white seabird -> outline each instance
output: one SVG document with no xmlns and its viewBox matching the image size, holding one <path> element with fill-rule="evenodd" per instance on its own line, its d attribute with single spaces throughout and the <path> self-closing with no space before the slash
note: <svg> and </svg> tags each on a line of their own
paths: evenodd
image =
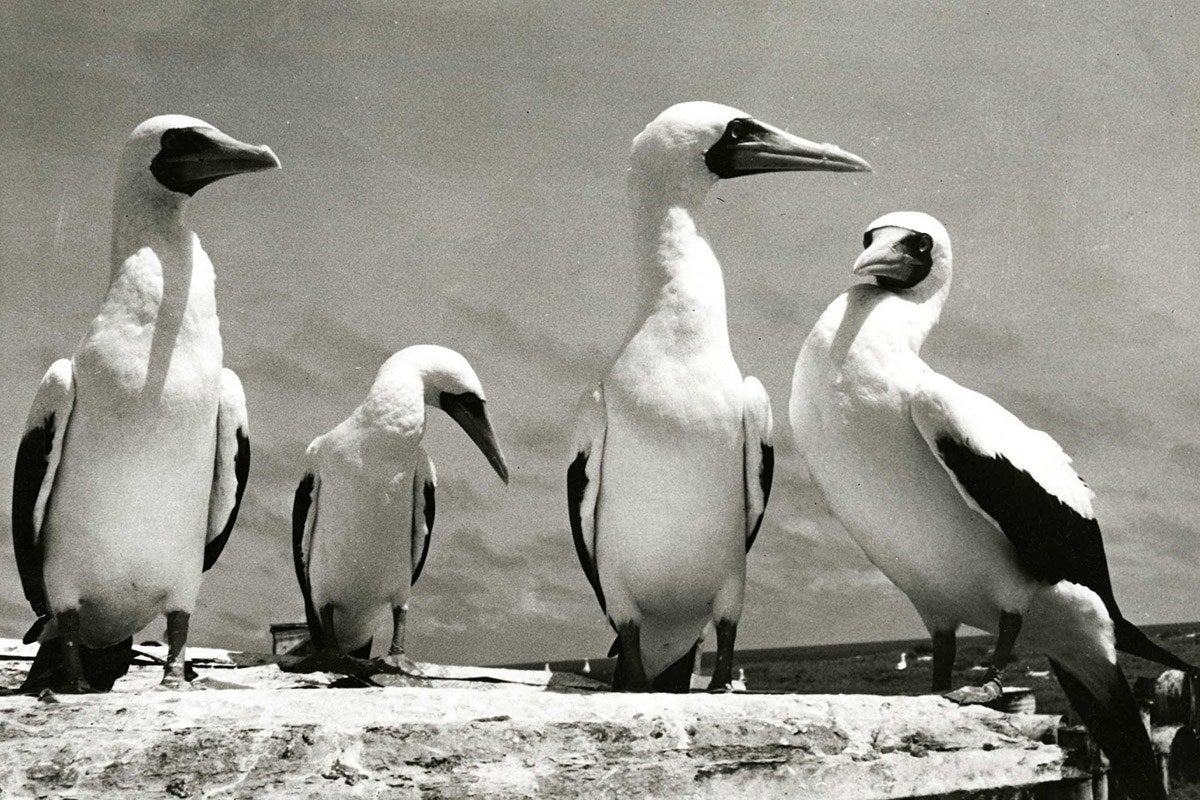
<svg viewBox="0 0 1200 800">
<path fill-rule="evenodd" d="M 613 688 L 688 691 L 694 650 L 708 620 L 716 626 L 718 655 L 710 688 L 727 689 L 731 684 L 733 647 L 743 602 L 746 555 L 757 533 L 770 490 L 773 462 L 770 401 L 758 379 L 743 378 L 730 350 L 721 266 L 697 226 L 697 214 L 718 178 L 785 170 L 865 171 L 868 163 L 833 146 L 810 142 L 758 121 L 731 107 L 694 101 L 668 108 L 635 138 L 631 153 L 630 190 L 635 216 L 643 301 L 632 333 L 603 382 L 583 397 L 567 481 L 570 522 L 581 565 L 618 637 L 613 650 L 619 656 Z"/>
<path fill-rule="evenodd" d="M 789 415 L 799 451 L 833 512 L 868 556 L 911 600 L 934 639 L 934 690 L 949 689 L 957 627 L 964 623 L 999 635 L 983 687 L 966 687 L 948 695 L 957 702 L 986 702 L 999 696 L 1001 675 L 1018 634 L 1047 654 L 1069 700 L 1111 760 L 1126 789 L 1139 798 L 1163 798 L 1151 747 L 1115 652 L 1123 641 L 1146 652 L 1144 636 L 1121 617 L 1112 593 L 1101 537 L 1092 509 L 1092 495 L 1059 446 L 1047 434 L 1029 428 L 995 402 L 933 371 L 919 356 L 920 347 L 936 323 L 950 287 L 952 256 L 948 234 L 938 220 L 922 213 L 900 212 L 883 216 L 868 227 L 853 274 L 871 280 L 854 286 L 827 308 L 804 343 L 794 373 Z"/>
<path fill-rule="evenodd" d="M 133 635 L 161 613 L 166 615 L 169 650 L 162 684 L 183 688 L 187 631 L 203 572 L 213 565 L 230 536 L 248 473 L 249 453 L 245 398 L 237 375 L 222 366 L 222 344 L 215 304 L 213 267 L 199 240 L 182 219 L 187 199 L 202 187 L 225 176 L 279 167 L 270 148 L 245 144 L 192 117 L 165 114 L 143 122 L 129 136 L 120 159 L 114 194 L 110 284 L 101 308 L 74 357 L 54 362 L 38 389 L 18 453 L 13 490 L 13 539 L 23 589 L 38 618 L 25 641 L 40 637 L 43 645 L 24 688 L 74 692 L 108 688 L 128 668 Z"/>
<path fill-rule="evenodd" d="M 426 427 L 426 407 L 440 408 L 459 424 L 486 457 L 503 482 L 508 483 L 508 469 L 489 422 L 481 382 L 465 358 L 450 348 L 419 344 L 400 351 L 383 363 L 364 402 L 344 422 L 312 441 L 307 450 L 308 471 L 297 488 L 293 508 L 293 551 L 296 573 L 304 598 L 308 625 L 320 665 L 331 661 L 335 670 L 357 672 L 350 658 L 367 659 L 375 634 L 389 610 L 392 617 L 392 636 L 388 653 L 376 666 L 420 674 L 405 654 L 404 638 L 410 588 L 422 573 L 434 524 L 436 476 L 434 465 L 420 444 Z"/>
</svg>

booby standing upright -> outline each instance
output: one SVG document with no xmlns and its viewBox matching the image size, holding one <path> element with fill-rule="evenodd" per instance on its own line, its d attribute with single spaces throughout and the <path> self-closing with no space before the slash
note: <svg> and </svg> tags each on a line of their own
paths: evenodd
<svg viewBox="0 0 1200 800">
<path fill-rule="evenodd" d="M 271 149 L 239 142 L 197 118 L 168 114 L 144 121 L 129 135 L 119 163 L 114 194 L 110 284 L 100 310 L 74 357 L 53 363 L 38 390 L 18 452 L 13 489 L 13 541 L 23 588 L 38 618 L 25 640 L 41 637 L 42 646 L 25 686 L 74 692 L 108 688 L 128 667 L 133 634 L 164 612 L 167 617 L 168 654 L 162 685 L 184 687 L 184 648 L 202 574 L 214 564 L 230 536 L 250 466 L 245 398 L 237 375 L 222 366 L 222 346 L 215 303 L 213 267 L 197 236 L 183 224 L 185 202 L 203 186 L 226 176 L 280 166 Z"/>
<path fill-rule="evenodd" d="M 999 696 L 999 679 L 1019 632 L 1047 654 L 1069 700 L 1108 756 L 1127 790 L 1137 798 L 1163 798 L 1150 744 L 1114 650 L 1122 644 L 1159 649 L 1120 615 L 1113 594 L 1091 492 L 1070 466 L 1070 460 L 1047 434 L 1031 429 L 992 400 L 939 375 L 920 359 L 919 349 L 937 321 L 950 287 L 952 258 L 949 236 L 937 219 L 914 211 L 881 216 L 868 227 L 853 273 L 867 279 L 834 300 L 803 344 L 796 366 L 789 411 L 797 447 L 831 509 L 875 565 L 909 596 L 934 639 L 934 689 L 949 689 L 956 629 L 964 623 L 999 635 L 983 687 L 966 687 L 948 695 L 957 702 L 985 702 Z"/>
<path fill-rule="evenodd" d="M 293 551 L 296 573 L 305 600 L 306 616 L 319 663 L 328 668 L 357 672 L 351 658 L 366 659 L 383 616 L 390 609 L 394 628 L 389 650 L 379 666 L 411 673 L 420 672 L 405 654 L 404 638 L 410 588 L 419 578 L 427 556 L 434 521 L 436 477 L 434 465 L 420 445 L 426 426 L 426 406 L 440 408 L 459 424 L 487 458 L 501 479 L 508 483 L 508 469 L 486 413 L 484 393 L 477 375 L 462 355 L 444 347 L 419 344 L 396 353 L 382 365 L 365 401 L 341 424 L 313 440 L 306 453 L 309 469 L 297 488 L 293 508 Z"/>
<path fill-rule="evenodd" d="M 707 621 L 715 621 L 718 655 L 710 689 L 728 689 L 732 679 L 732 655 L 743 599 L 747 553 L 757 533 L 770 490 L 773 466 L 770 402 L 759 380 L 743 378 L 730 350 L 722 273 L 716 258 L 697 226 L 697 214 L 717 179 L 784 170 L 869 171 L 867 162 L 834 146 L 803 140 L 724 105 L 692 101 L 667 108 L 633 140 L 629 187 L 634 210 L 643 300 L 633 331 L 603 382 L 583 398 L 567 482 L 570 522 L 580 563 L 617 635 L 614 689 L 687 691 L 697 642 Z"/>
</svg>

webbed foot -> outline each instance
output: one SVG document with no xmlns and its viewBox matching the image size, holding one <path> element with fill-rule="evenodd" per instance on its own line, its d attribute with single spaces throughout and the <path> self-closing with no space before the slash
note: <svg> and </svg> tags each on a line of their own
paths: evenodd
<svg viewBox="0 0 1200 800">
<path fill-rule="evenodd" d="M 942 696 L 960 705 L 985 705 L 1001 698 L 1003 690 L 999 679 L 992 679 L 979 686 L 963 686 L 956 690 L 942 694 Z"/>
</svg>

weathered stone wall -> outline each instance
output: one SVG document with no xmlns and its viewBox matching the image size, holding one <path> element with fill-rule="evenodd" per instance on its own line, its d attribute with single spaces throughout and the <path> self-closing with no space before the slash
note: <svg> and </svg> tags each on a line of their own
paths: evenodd
<svg viewBox="0 0 1200 800">
<path fill-rule="evenodd" d="M 66 796 L 77 798 L 132 796 L 295 798 L 381 797 L 630 798 L 897 798 L 1047 784 L 1064 778 L 1063 751 L 1044 741 L 1055 729 L 1056 718 L 1004 715 L 981 708 L 961 709 L 937 698 L 885 698 L 873 696 L 709 695 L 667 696 L 561 692 L 526 686 L 455 684 L 426 688 L 193 690 L 61 697 L 54 703 L 27 697 L 0 698 L 0 787 L 4 797 Z"/>
</svg>

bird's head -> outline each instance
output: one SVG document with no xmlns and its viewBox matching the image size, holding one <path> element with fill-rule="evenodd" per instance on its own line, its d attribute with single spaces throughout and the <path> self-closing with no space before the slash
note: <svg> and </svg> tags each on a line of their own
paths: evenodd
<svg viewBox="0 0 1200 800">
<path fill-rule="evenodd" d="M 423 382 L 425 404 L 443 410 L 463 429 L 485 456 L 500 478 L 508 484 L 509 474 L 505 459 L 497 441 L 485 408 L 486 401 L 480 380 L 466 358 L 454 350 L 434 345 L 415 345 L 402 350 L 395 358 L 402 359 L 415 367 Z"/>
<path fill-rule="evenodd" d="M 663 188 L 686 197 L 705 194 L 717 179 L 780 171 L 824 171 L 855 172 L 870 171 L 872 167 L 864 160 L 831 144 L 819 144 L 788 133 L 731 107 L 709 102 L 696 101 L 676 104 L 662 112 L 633 140 L 630 170 Z"/>
<path fill-rule="evenodd" d="M 877 285 L 886 290 L 898 293 L 910 291 L 918 288 L 935 291 L 947 283 L 951 277 L 952 255 L 950 240 L 946 229 L 936 218 L 921 212 L 892 212 L 877 219 L 867 226 L 863 239 L 864 250 L 854 262 L 853 275 L 872 278 Z"/>
<path fill-rule="evenodd" d="M 243 173 L 278 168 L 281 164 L 271 149 L 264 145 L 251 145 L 233 138 L 200 119 L 182 115 L 159 115 L 151 118 L 138 125 L 128 137 L 121 158 L 118 177 L 118 190 L 140 196 L 180 202 L 208 184 L 225 177 Z"/>
</svg>

